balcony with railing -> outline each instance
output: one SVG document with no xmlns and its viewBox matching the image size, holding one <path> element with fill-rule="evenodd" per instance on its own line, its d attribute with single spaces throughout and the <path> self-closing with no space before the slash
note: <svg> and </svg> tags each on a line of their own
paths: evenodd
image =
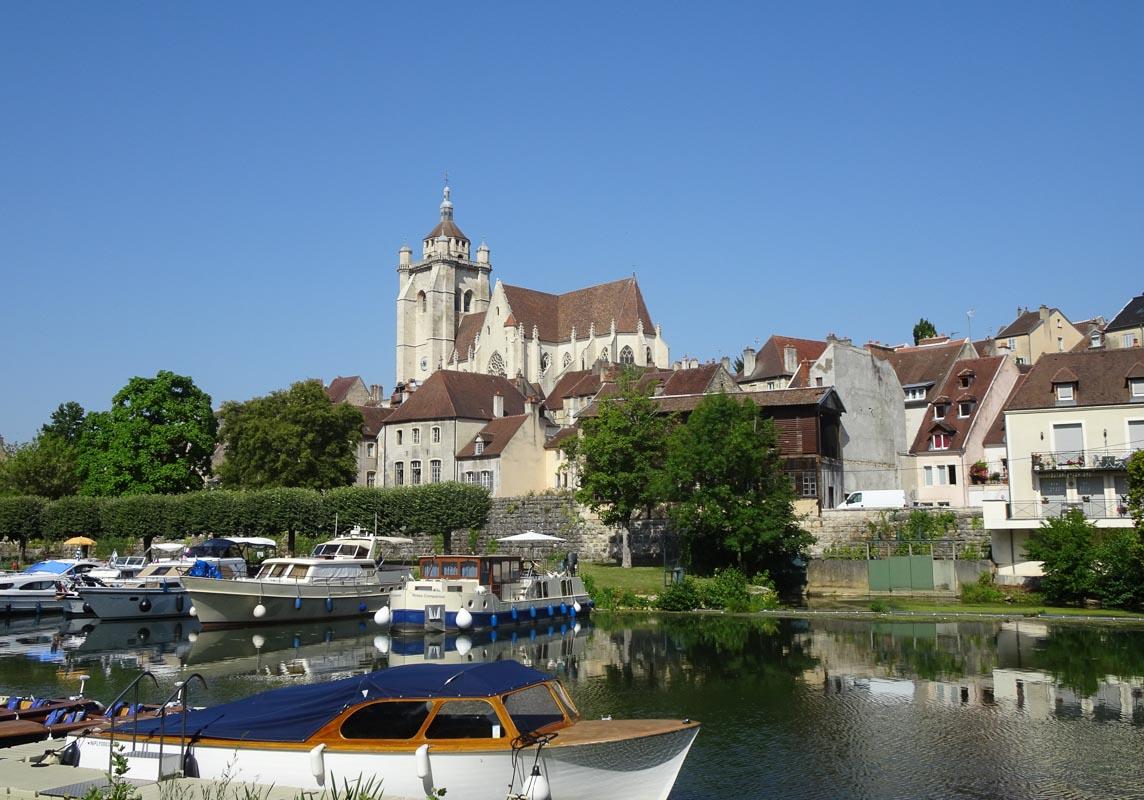
<svg viewBox="0 0 1144 800">
<path fill-rule="evenodd" d="M 1114 498 L 1084 496 L 1076 501 L 1071 501 L 1048 498 L 1043 499 L 1039 502 L 1007 503 L 1007 518 L 1015 520 L 1039 520 L 1060 517 L 1074 510 L 1080 510 L 1088 520 L 1131 520 L 1126 500 L 1124 497 Z"/>
<path fill-rule="evenodd" d="M 1105 449 L 1041 452 L 1031 452 L 1032 469 L 1037 472 L 1062 472 L 1083 470 L 1118 471 L 1126 470 L 1127 461 L 1135 450 L 1103 448 Z"/>
</svg>

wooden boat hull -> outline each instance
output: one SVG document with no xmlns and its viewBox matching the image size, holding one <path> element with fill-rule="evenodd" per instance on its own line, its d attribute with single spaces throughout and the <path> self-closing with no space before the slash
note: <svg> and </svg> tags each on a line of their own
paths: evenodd
<svg viewBox="0 0 1144 800">
<path fill-rule="evenodd" d="M 261 582 L 253 579 L 220 580 L 188 577 L 183 579 L 197 617 L 205 628 L 317 620 L 371 615 L 388 603 L 390 587 L 374 583 L 317 585 Z M 263 608 L 261 615 L 256 613 L 258 605 Z"/>
<path fill-rule="evenodd" d="M 232 781 L 264 783 L 315 791 L 373 780 L 375 787 L 383 787 L 386 796 L 421 797 L 435 787 L 469 800 L 503 800 L 514 771 L 512 750 L 450 749 L 448 744 L 430 745 L 428 758 L 429 776 L 420 778 L 415 747 L 389 751 L 332 744 L 315 755 L 309 747 L 262 746 L 249 742 L 211 740 L 192 745 L 187 758 L 188 771 L 204 779 L 228 775 Z M 666 800 L 699 729 L 698 723 L 656 720 L 647 720 L 578 722 L 601 734 L 578 735 L 574 725 L 542 749 L 538 764 L 550 783 L 552 797 L 582 800 Z M 150 739 L 128 754 L 128 778 L 154 779 L 159 762 L 159 743 Z M 80 750 L 79 766 L 106 768 L 108 740 L 90 737 L 75 740 Z M 514 791 L 522 791 L 521 770 L 527 777 L 535 758 L 535 748 L 526 748 L 519 753 Z M 180 748 L 177 737 L 167 737 L 162 750 L 169 769 L 177 766 Z"/>
</svg>

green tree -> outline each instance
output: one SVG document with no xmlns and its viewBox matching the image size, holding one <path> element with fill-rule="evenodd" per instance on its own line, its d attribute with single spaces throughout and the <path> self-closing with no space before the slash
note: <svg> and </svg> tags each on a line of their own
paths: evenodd
<svg viewBox="0 0 1144 800">
<path fill-rule="evenodd" d="M 253 492 L 246 492 L 243 504 L 246 511 L 246 518 L 253 524 L 248 533 L 276 538 L 284 532 L 287 536 L 287 547 L 290 553 L 295 553 L 297 533 L 318 529 L 323 499 L 319 493 L 311 489 L 293 488 L 275 488 Z"/>
<path fill-rule="evenodd" d="M 41 430 L 42 434 L 56 437 L 72 444 L 78 443 L 84 431 L 86 419 L 86 412 L 80 404 L 73 401 L 60 404 L 51 415 L 50 422 L 45 424 Z"/>
<path fill-rule="evenodd" d="M 403 490 L 412 502 L 412 509 L 410 531 L 441 535 L 445 553 L 452 553 L 452 535 L 454 531 L 482 527 L 485 523 L 492 503 L 488 491 L 479 485 L 454 482 L 442 482 Z"/>
<path fill-rule="evenodd" d="M 1076 603 L 1082 601 L 1092 593 L 1094 576 L 1093 567 L 1096 526 L 1086 520 L 1082 511 L 1074 508 L 1066 514 L 1049 520 L 1032 534 L 1026 546 L 1026 553 L 1030 559 L 1042 561 L 1044 574 L 1041 580 L 1041 590 L 1050 601 L 1060 603 Z"/>
<path fill-rule="evenodd" d="M 76 447 L 65 439 L 54 435 L 41 433 L 33 442 L 13 448 L 11 454 L 0 463 L 0 495 L 18 496 L 23 495 L 34 495 L 54 499 L 76 494 L 82 484 L 78 468 Z"/>
<path fill-rule="evenodd" d="M 161 370 L 154 378 L 135 377 L 114 396 L 111 411 L 90 413 L 80 442 L 79 465 L 84 479 L 83 492 L 90 495 L 154 494 L 173 494 L 200 489 L 209 473 L 217 424 L 211 408 L 211 398 L 195 385 L 191 378 Z"/>
<path fill-rule="evenodd" d="M 923 317 L 919 321 L 913 328 L 913 336 L 915 345 L 920 343 L 922 339 L 933 337 L 937 335 L 937 331 L 933 323 Z"/>
<path fill-rule="evenodd" d="M 631 567 L 630 530 L 633 516 L 641 509 L 649 509 L 658 502 L 659 472 L 666 454 L 667 436 L 673 421 L 661 414 L 651 396 L 652 386 L 640 388 L 634 374 L 627 372 L 620 374 L 617 394 L 600 400 L 597 416 L 581 418 L 581 436 L 568 439 L 562 447 L 578 473 L 580 486 L 576 493 L 577 499 L 594 510 L 604 524 L 621 528 L 621 565 L 626 568 Z"/>
<path fill-rule="evenodd" d="M 246 401 L 225 403 L 220 413 L 222 425 L 219 437 L 227 455 L 219 470 L 223 485 L 235 488 L 258 489 L 276 487 L 296 487 L 324 490 L 353 483 L 357 473 L 355 451 L 363 422 L 362 413 L 355 406 L 331 403 L 321 385 L 313 381 L 303 381 L 282 390 Z"/>
<path fill-rule="evenodd" d="M 791 560 L 801 555 L 813 538 L 799 527 L 794 511 L 794 490 L 790 479 L 784 472 L 773 421 L 761 416 L 758 408 L 751 400 L 738 400 L 734 395 L 716 394 L 705 397 L 686 421 L 673 432 L 668 443 L 664 494 L 673 502 L 669 514 L 682 533 L 684 545 L 692 567 L 702 572 L 733 564 L 747 575 L 766 570 L 777 577 L 791 573 Z"/>
<path fill-rule="evenodd" d="M 1144 449 L 1135 451 L 1127 463 L 1128 475 L 1128 488 L 1127 503 L 1137 529 L 1144 536 Z"/>
<path fill-rule="evenodd" d="M 178 528 L 178 504 L 182 498 L 166 495 L 130 495 L 108 499 L 101 505 L 101 526 L 106 535 L 116 538 L 142 540 L 144 549 L 150 548 L 153 538 L 180 538 L 182 534 Z"/>
<path fill-rule="evenodd" d="M 24 560 L 28 539 L 40 536 L 42 517 L 47 501 L 43 497 L 29 496 L 20 497 L 0 497 L 0 537 L 11 540 L 19 541 L 21 560 Z"/>
<path fill-rule="evenodd" d="M 75 535 L 84 535 L 97 539 L 102 531 L 101 508 L 106 499 L 102 498 L 81 496 L 65 497 L 48 504 L 43 512 L 41 521 L 42 533 L 45 539 L 54 540 L 62 540 Z"/>
</svg>

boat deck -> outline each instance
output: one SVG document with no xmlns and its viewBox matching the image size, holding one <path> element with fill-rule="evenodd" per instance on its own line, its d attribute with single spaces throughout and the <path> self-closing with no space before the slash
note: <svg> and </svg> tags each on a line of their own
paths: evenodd
<svg viewBox="0 0 1144 800">
<path fill-rule="evenodd" d="M 698 727 L 701 723 L 693 721 L 682 722 L 678 720 L 664 719 L 624 719 L 622 720 L 581 720 L 567 728 L 558 731 L 558 735 L 548 746 L 552 747 L 607 743 L 645 736 L 676 732 L 682 729 Z"/>
<path fill-rule="evenodd" d="M 0 749 L 0 786 L 6 789 L 5 797 L 20 800 L 48 797 L 82 797 L 91 786 L 104 786 L 108 784 L 107 774 L 99 770 L 54 764 L 42 765 L 32 762 L 48 750 L 63 747 L 63 741 L 38 742 Z M 201 779 L 180 778 L 165 780 L 163 784 L 147 781 L 129 781 L 137 788 L 141 800 L 161 800 L 165 797 L 215 797 L 223 785 L 222 781 Z M 249 787 L 265 800 L 296 800 L 300 791 L 296 788 L 249 784 L 236 785 L 232 782 L 225 799 L 247 796 L 245 789 Z M 386 800 L 415 800 L 412 798 L 397 798 L 385 793 Z"/>
</svg>

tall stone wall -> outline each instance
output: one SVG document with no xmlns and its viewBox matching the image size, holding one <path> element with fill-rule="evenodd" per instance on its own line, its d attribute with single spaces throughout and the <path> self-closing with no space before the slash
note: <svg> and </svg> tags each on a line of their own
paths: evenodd
<svg viewBox="0 0 1144 800">
<path fill-rule="evenodd" d="M 833 546 L 858 544 L 881 538 L 879 534 L 905 523 L 913 509 L 887 510 L 857 509 L 833 509 L 824 511 L 819 515 L 811 515 L 802 520 L 802 527 L 814 536 L 815 542 L 811 547 L 811 557 L 820 558 L 825 550 Z M 988 550 L 990 538 L 984 527 L 981 509 L 960 509 L 938 508 L 925 510 L 921 513 L 952 515 L 952 524 L 948 533 L 940 537 L 976 547 L 983 553 Z"/>
</svg>

